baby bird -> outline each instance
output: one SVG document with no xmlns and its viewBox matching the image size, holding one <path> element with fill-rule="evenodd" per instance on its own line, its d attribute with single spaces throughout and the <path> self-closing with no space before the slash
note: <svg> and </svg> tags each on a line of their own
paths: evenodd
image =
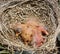
<svg viewBox="0 0 60 54">
<path fill-rule="evenodd" d="M 32 32 L 34 32 L 33 39 L 34 44 L 32 44 L 36 47 L 39 47 L 46 41 L 42 34 L 43 31 L 44 33 L 44 34 L 48 35 L 48 32 L 41 26 L 37 26 L 35 30 Z"/>
<path fill-rule="evenodd" d="M 21 36 L 23 40 L 26 45 L 29 45 L 33 39 L 33 35 L 32 28 L 31 28 L 27 26 L 28 27 L 23 30 L 22 31 Z"/>
<path fill-rule="evenodd" d="M 47 35 L 48 35 L 48 33 L 44 27 L 45 26 L 40 25 L 40 23 L 35 20 L 32 19 L 30 20 L 31 19 L 27 20 L 24 24 L 18 23 L 14 23 L 16 24 L 12 25 L 12 27 L 15 31 L 17 38 L 19 35 L 20 34 L 23 41 L 25 45 L 27 45 L 31 44 L 32 41 L 33 43 L 33 47 L 35 45 L 37 47 L 41 46 L 45 41 L 45 39 L 42 34 L 43 33 Z"/>
<path fill-rule="evenodd" d="M 11 25 L 13 30 L 15 31 L 16 37 L 18 37 L 20 33 L 20 36 L 25 45 L 29 45 L 29 43 L 31 43 L 33 37 L 32 36 L 32 28 L 25 23 L 26 24 L 16 23 Z"/>
</svg>

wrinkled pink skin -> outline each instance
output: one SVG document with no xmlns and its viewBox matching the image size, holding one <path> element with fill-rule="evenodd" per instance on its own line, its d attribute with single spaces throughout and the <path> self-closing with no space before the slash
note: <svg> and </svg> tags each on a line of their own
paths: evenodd
<svg viewBox="0 0 60 54">
<path fill-rule="evenodd" d="M 48 35 L 48 33 L 44 27 L 45 26 L 40 25 L 40 23 L 36 21 L 34 21 L 30 19 L 27 21 L 27 25 L 34 27 L 33 28 L 33 43 L 35 44 L 32 44 L 36 46 L 34 47 L 38 47 L 42 45 L 46 40 L 41 33 L 43 32 L 44 33 L 47 35 Z"/>
<path fill-rule="evenodd" d="M 48 33 L 42 26 L 38 26 L 35 30 L 32 31 L 34 32 L 33 39 L 35 47 L 39 47 L 45 42 L 45 38 L 42 36 L 41 32 L 44 32 L 47 36 L 48 34 Z"/>
</svg>

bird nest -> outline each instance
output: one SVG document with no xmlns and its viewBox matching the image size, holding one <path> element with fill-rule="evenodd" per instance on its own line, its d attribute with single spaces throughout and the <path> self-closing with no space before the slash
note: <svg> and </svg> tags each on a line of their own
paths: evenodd
<svg viewBox="0 0 60 54">
<path fill-rule="evenodd" d="M 52 40 L 54 33 L 58 25 L 58 23 L 55 11 L 54 10 L 52 4 L 50 4 L 50 2 L 46 0 L 36 0 L 38 1 L 34 0 L 26 0 L 24 1 L 13 1 L 9 3 L 2 5 L 1 4 L 1 9 L 0 13 L 1 11 L 0 16 L 0 43 L 2 43 L 4 45 L 9 45 L 7 46 L 14 48 L 12 49 L 16 49 L 19 50 L 17 49 L 22 50 L 28 50 L 26 51 L 30 50 L 35 51 L 39 51 L 39 53 L 42 53 L 42 51 L 46 53 L 46 54 L 48 53 L 44 51 L 50 51 L 47 49 L 51 49 L 54 48 L 55 45 L 53 44 L 51 40 Z M 12 29 L 10 29 L 10 24 L 18 22 L 24 23 L 26 19 L 27 18 L 31 16 L 34 16 L 40 20 L 37 20 L 41 23 L 43 23 L 47 29 L 49 33 L 50 34 L 46 37 L 47 39 L 46 43 L 45 43 L 40 47 L 38 49 L 32 48 L 29 46 L 24 45 L 22 42 L 22 41 L 19 40 L 19 38 L 16 38 L 14 33 Z"/>
</svg>

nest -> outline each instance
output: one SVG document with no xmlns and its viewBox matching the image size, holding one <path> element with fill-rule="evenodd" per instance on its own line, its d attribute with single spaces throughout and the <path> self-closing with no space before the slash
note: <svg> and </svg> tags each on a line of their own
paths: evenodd
<svg viewBox="0 0 60 54">
<path fill-rule="evenodd" d="M 32 53 L 36 52 L 37 54 L 41 53 L 42 54 L 42 50 L 43 52 L 43 53 L 47 54 L 49 51 L 51 51 L 47 49 L 52 49 L 53 48 L 54 50 L 55 44 L 52 43 L 54 42 L 50 42 L 54 40 L 52 40 L 53 38 L 53 36 L 58 25 L 58 21 L 57 18 L 59 18 L 55 16 L 57 16 L 56 13 L 53 8 L 52 4 L 47 0 L 36 0 L 38 1 L 34 0 L 26 0 L 24 1 L 13 1 L 5 5 L 2 5 L 1 10 L 3 11 L 0 11 L 1 12 L 0 15 L 1 19 L 0 17 L 0 43 L 4 45 L 8 45 L 8 47 L 12 47 L 15 51 L 15 49 L 20 50 L 25 50 L 29 51 L 30 50 L 34 52 Z M 16 22 L 21 22 L 22 24 L 25 20 L 25 19 L 29 17 L 30 16 L 34 16 L 38 18 L 41 24 L 42 22 L 45 26 L 45 28 L 46 26 L 49 33 L 49 36 L 47 38 L 47 42 L 37 49 L 29 47 L 30 46 L 26 46 L 17 38 L 16 40 L 15 35 L 12 29 L 10 29 L 9 25 Z M 47 50 L 48 52 L 46 52 Z"/>
</svg>

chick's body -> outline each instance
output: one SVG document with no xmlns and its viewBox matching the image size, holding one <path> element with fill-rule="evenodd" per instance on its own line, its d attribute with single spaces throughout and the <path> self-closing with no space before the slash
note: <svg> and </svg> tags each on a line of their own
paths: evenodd
<svg viewBox="0 0 60 54">
<path fill-rule="evenodd" d="M 27 28 L 23 28 L 22 33 L 21 35 L 26 45 L 30 43 L 32 40 L 32 28 L 28 27 Z"/>
<path fill-rule="evenodd" d="M 27 20 L 27 22 L 24 23 L 25 24 L 17 23 L 13 27 L 14 29 L 20 28 L 21 29 L 21 31 L 19 30 L 19 32 L 16 31 L 16 33 L 18 37 L 18 34 L 21 34 L 21 37 L 25 44 L 27 45 L 33 41 L 34 44 L 33 45 L 35 44 L 35 46 L 39 47 L 38 46 L 41 46 L 44 43 L 45 39 L 43 38 L 43 35 L 41 33 L 44 32 L 45 34 L 48 35 L 48 33 L 45 28 L 45 30 L 43 26 L 40 26 L 40 24 L 37 21 L 34 21 L 34 20 L 30 20 L 31 19 Z M 20 33 L 21 32 L 21 33 Z"/>
</svg>

